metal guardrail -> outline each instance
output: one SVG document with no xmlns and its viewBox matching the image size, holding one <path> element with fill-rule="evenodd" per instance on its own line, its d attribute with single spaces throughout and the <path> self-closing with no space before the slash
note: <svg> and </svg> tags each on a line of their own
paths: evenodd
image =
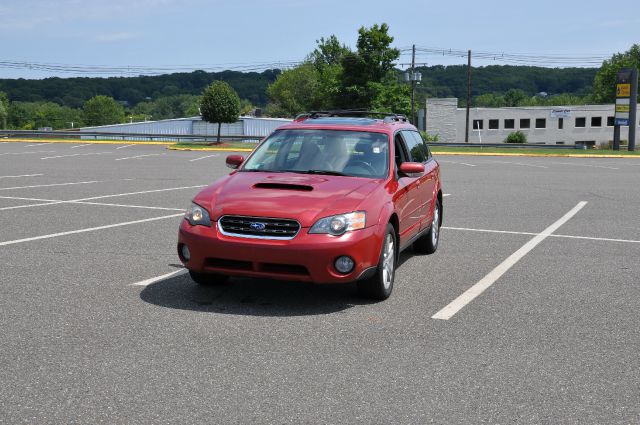
<svg viewBox="0 0 640 425">
<path fill-rule="evenodd" d="M 460 143 L 438 142 L 427 142 L 430 148 L 443 147 L 457 147 L 480 148 L 504 148 L 523 149 L 521 148 L 530 149 L 585 149 L 585 145 L 580 143 L 574 144 L 559 145 L 522 143 Z"/>
<path fill-rule="evenodd" d="M 89 138 L 107 140 L 122 140 L 141 139 L 153 141 L 170 141 L 213 142 L 217 141 L 217 135 L 192 135 L 170 134 L 138 133 L 96 132 L 66 131 L 15 130 L 0 130 L 0 137 L 5 138 L 33 137 L 40 138 L 56 138 L 85 139 Z M 264 138 L 264 136 L 230 135 L 221 135 L 221 141 L 258 141 Z"/>
<path fill-rule="evenodd" d="M 54 138 L 85 139 L 89 138 L 107 140 L 128 140 L 135 143 L 136 139 L 154 141 L 186 141 L 196 143 L 208 143 L 217 141 L 217 135 L 192 135 L 170 134 L 144 133 L 98 132 L 66 131 L 17 130 L 16 130 L 0 130 L 0 138 L 17 138 L 21 137 Z M 585 149 L 584 144 L 551 145 L 526 143 L 522 144 L 504 143 L 460 143 L 438 142 L 428 142 L 429 147 L 458 147 L 481 148 L 507 148 L 520 149 L 518 148 L 534 149 L 538 148 L 545 149 Z M 221 135 L 221 141 L 237 141 L 258 142 L 267 136 L 229 135 Z"/>
</svg>

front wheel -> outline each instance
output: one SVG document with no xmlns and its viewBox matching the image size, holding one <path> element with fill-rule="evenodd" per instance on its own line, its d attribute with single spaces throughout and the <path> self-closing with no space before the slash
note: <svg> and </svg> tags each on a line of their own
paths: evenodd
<svg viewBox="0 0 640 425">
<path fill-rule="evenodd" d="M 189 274 L 192 280 L 199 285 L 206 286 L 214 286 L 224 284 L 228 280 L 228 276 L 221 275 L 217 274 L 195 272 L 189 269 Z"/>
<path fill-rule="evenodd" d="M 413 247 L 416 252 L 424 254 L 432 254 L 436 252 L 439 240 L 441 218 L 441 209 L 439 200 L 436 197 L 436 203 L 434 207 L 433 218 L 429 231 L 414 242 Z"/>
<path fill-rule="evenodd" d="M 357 287 L 360 294 L 366 297 L 381 300 L 387 299 L 392 293 L 395 275 L 396 261 L 397 256 L 396 250 L 397 244 L 395 230 L 391 224 L 387 224 L 386 231 L 382 246 L 378 264 L 375 275 L 368 279 L 358 282 Z"/>
</svg>

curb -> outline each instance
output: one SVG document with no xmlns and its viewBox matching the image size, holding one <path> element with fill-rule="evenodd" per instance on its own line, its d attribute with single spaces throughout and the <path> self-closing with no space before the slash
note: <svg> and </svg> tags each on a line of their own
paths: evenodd
<svg viewBox="0 0 640 425">
<path fill-rule="evenodd" d="M 473 152 L 445 152 L 432 150 L 433 154 L 444 156 L 450 155 L 455 156 L 495 156 L 518 157 L 565 157 L 588 158 L 636 158 L 640 159 L 640 155 L 634 155 L 592 154 L 593 155 L 585 154 L 557 154 L 513 153 L 495 153 Z"/>
<path fill-rule="evenodd" d="M 8 139 L 0 139 L 0 142 L 17 143 L 58 143 L 81 144 L 124 144 L 147 145 L 172 145 L 178 143 L 174 141 L 162 142 L 147 141 L 107 140 L 83 140 L 79 139 L 75 140 L 63 139 Z"/>
<path fill-rule="evenodd" d="M 240 148 L 196 148 L 180 147 L 168 146 L 167 148 L 168 150 L 185 151 L 208 151 L 229 152 L 252 152 L 254 149 Z"/>
</svg>

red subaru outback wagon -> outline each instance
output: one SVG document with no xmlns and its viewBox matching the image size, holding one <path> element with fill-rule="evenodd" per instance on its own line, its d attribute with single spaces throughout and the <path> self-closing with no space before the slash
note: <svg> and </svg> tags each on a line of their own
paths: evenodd
<svg viewBox="0 0 640 425">
<path fill-rule="evenodd" d="M 437 250 L 443 210 L 439 165 L 416 129 L 401 115 L 390 114 L 378 119 L 332 113 L 307 113 L 289 124 L 280 127 L 258 145 L 247 158 L 237 155 L 228 156 L 225 163 L 235 171 L 200 191 L 187 211 L 179 229 L 178 254 L 194 281 L 201 284 L 216 284 L 231 276 L 238 276 L 327 283 L 357 282 L 358 291 L 365 296 L 382 300 L 388 298 L 392 291 L 399 252 L 412 245 L 416 252 L 430 254 Z"/>
</svg>

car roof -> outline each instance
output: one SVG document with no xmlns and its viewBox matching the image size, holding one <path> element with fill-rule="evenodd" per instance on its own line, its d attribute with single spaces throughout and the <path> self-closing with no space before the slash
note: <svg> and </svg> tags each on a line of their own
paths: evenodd
<svg viewBox="0 0 640 425">
<path fill-rule="evenodd" d="M 314 117 L 304 116 L 298 118 L 294 121 L 278 128 L 279 130 L 290 129 L 316 129 L 339 130 L 379 132 L 391 133 L 398 129 L 402 129 L 417 130 L 414 126 L 406 121 L 406 117 L 402 119 L 392 118 L 379 119 L 364 117 L 344 117 L 328 116 Z"/>
</svg>

